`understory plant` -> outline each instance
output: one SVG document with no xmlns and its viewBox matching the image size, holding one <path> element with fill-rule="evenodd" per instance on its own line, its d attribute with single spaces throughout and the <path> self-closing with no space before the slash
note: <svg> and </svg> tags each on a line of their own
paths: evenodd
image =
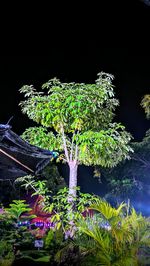
<svg viewBox="0 0 150 266">
<path fill-rule="evenodd" d="M 1 239 L 0 243 L 7 243 L 10 248 L 10 252 L 11 251 L 15 248 L 15 250 L 18 249 L 32 246 L 33 238 L 31 234 L 27 229 L 28 223 L 34 216 L 29 214 L 30 209 L 28 204 L 26 204 L 25 200 L 14 200 L 10 203 L 8 208 L 4 208 L 3 212 L 0 216 L 0 225 L 1 223 L 0 232 L 0 239 Z M 26 224 L 22 225 L 21 222 L 26 222 Z"/>
<path fill-rule="evenodd" d="M 13 262 L 15 257 L 14 254 L 12 245 L 5 240 L 1 239 L 0 242 L 0 265 L 3 266 L 11 266 Z"/>
<path fill-rule="evenodd" d="M 87 193 L 83 193 L 81 192 L 79 187 L 76 187 L 76 195 L 77 195 L 74 200 L 74 205 L 73 203 L 68 201 L 68 192 L 69 188 L 65 187 L 61 189 L 55 194 L 48 190 L 47 186 L 47 182 L 44 180 L 37 180 L 32 176 L 30 175 L 25 177 L 16 179 L 18 182 L 22 182 L 22 186 L 24 186 L 28 191 L 28 189 L 32 189 L 32 196 L 39 195 L 43 196 L 42 197 L 43 205 L 43 209 L 44 211 L 52 214 L 51 221 L 54 225 L 54 230 L 58 230 L 61 228 L 64 234 L 65 239 L 66 238 L 73 238 L 75 233 L 76 227 L 75 223 L 82 215 L 86 215 L 90 212 L 88 208 L 92 202 L 96 201 L 98 197 L 96 195 L 92 195 Z M 71 224 L 70 221 L 74 221 Z"/>
<path fill-rule="evenodd" d="M 92 219 L 88 217 L 83 218 L 82 216 L 78 223 L 79 236 L 76 240 L 80 239 L 80 245 L 82 253 L 86 253 L 85 259 L 94 255 L 97 265 L 118 266 L 130 266 L 143 265 L 141 259 L 141 250 L 143 254 L 150 246 L 150 222 L 146 219 L 140 214 L 137 214 L 134 208 L 130 207 L 123 203 L 120 204 L 118 208 L 115 208 L 105 201 L 99 199 L 96 203 L 91 205 L 90 207 L 95 213 Z M 84 234 L 87 238 L 86 245 L 82 245 L 82 239 L 84 239 Z"/>
</svg>

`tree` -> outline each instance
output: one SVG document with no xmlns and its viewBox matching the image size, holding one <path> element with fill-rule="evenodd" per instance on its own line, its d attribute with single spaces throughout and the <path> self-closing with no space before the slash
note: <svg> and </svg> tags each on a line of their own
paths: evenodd
<svg viewBox="0 0 150 266">
<path fill-rule="evenodd" d="M 96 169 L 97 173 L 99 172 L 104 180 L 106 180 L 107 186 L 107 193 L 105 196 L 105 198 L 113 203 L 118 203 L 122 201 L 127 201 L 130 199 L 136 210 L 142 212 L 145 216 L 149 215 L 149 211 L 150 211 L 148 202 L 150 193 L 150 129 L 146 133 L 144 138 L 139 142 L 131 142 L 130 145 L 134 151 L 131 155 L 129 160 L 125 160 L 121 162 L 115 167 L 109 169 L 98 167 Z"/>
<path fill-rule="evenodd" d="M 147 201 L 149 197 L 150 191 L 150 132 L 150 128 L 146 133 L 142 141 L 138 142 L 131 142 L 130 144 L 134 151 L 131 155 L 131 159 L 121 162 L 115 167 L 111 169 L 106 169 L 97 167 L 97 172 L 99 171 L 102 175 L 102 176 L 106 178 L 108 186 L 108 194 L 104 197 L 111 199 L 113 199 L 118 202 L 119 201 L 126 200 L 130 198 L 131 202 L 135 205 L 135 208 L 141 211 L 145 215 L 149 215 L 149 210 L 147 206 Z M 150 95 L 146 94 L 142 99 L 141 104 L 145 111 L 146 117 L 150 119 Z"/>
<path fill-rule="evenodd" d="M 149 180 L 150 174 L 149 172 L 150 168 L 150 130 L 148 130 L 145 136 L 142 141 L 138 142 L 131 142 L 130 144 L 134 151 L 131 155 L 130 160 L 125 160 L 119 163 L 116 167 L 109 169 L 102 168 L 98 169 L 103 177 L 107 180 L 107 189 L 108 193 L 106 196 L 109 200 L 114 198 L 116 202 L 129 199 L 129 198 L 137 202 L 143 201 L 141 205 L 144 205 L 144 198 L 148 197 L 150 189 L 150 178 Z M 144 210 L 140 210 L 145 212 Z"/>
<path fill-rule="evenodd" d="M 146 115 L 146 116 L 149 120 L 150 116 L 150 94 L 146 94 L 146 96 L 145 94 L 141 102 L 141 106 L 144 108 Z"/>
<path fill-rule="evenodd" d="M 31 127 L 24 132 L 23 137 L 32 144 L 51 150 L 56 150 L 60 153 L 58 159 L 68 164 L 70 172 L 69 177 L 69 199 L 71 203 L 76 196 L 77 174 L 78 166 L 82 164 L 87 165 L 100 165 L 104 167 L 113 167 L 119 162 L 124 159 L 129 158 L 129 152 L 133 150 L 128 145 L 131 138 L 130 134 L 126 132 L 124 126 L 119 123 L 113 123 L 114 113 L 115 109 L 119 104 L 118 100 L 114 98 L 114 89 L 112 84 L 113 76 L 102 72 L 98 74 L 98 78 L 94 84 L 76 83 L 61 83 L 59 79 L 55 78 L 42 85 L 42 90 L 44 91 L 39 92 L 31 85 L 24 85 L 19 92 L 24 93 L 25 99 L 20 104 L 23 113 L 27 114 L 29 118 L 41 125 L 37 127 Z"/>
</svg>

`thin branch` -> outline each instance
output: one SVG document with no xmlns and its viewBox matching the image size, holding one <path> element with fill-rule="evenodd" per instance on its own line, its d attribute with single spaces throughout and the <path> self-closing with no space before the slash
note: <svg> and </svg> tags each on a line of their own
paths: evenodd
<svg viewBox="0 0 150 266">
<path fill-rule="evenodd" d="M 26 184 L 23 184 L 22 186 L 25 186 L 27 190 L 26 183 L 29 187 L 30 186 L 35 192 L 39 192 L 38 191 L 32 184 L 32 180 L 31 182 L 26 180 L 24 180 Z"/>
<path fill-rule="evenodd" d="M 63 158 L 62 160 L 65 162 L 69 162 L 67 160 Z"/>
<path fill-rule="evenodd" d="M 143 159 L 137 155 L 134 155 L 132 156 L 133 160 L 141 162 L 143 164 L 145 165 L 143 166 L 150 167 L 150 164 L 147 160 Z"/>
<path fill-rule="evenodd" d="M 65 162 L 67 162 L 67 160 L 62 156 L 60 156 L 59 159 Z"/>
<path fill-rule="evenodd" d="M 69 164 L 69 156 L 67 148 L 65 136 L 64 131 L 63 125 L 61 123 L 62 136 L 64 148 L 65 154 L 68 164 Z"/>
<path fill-rule="evenodd" d="M 38 191 L 30 182 L 29 186 L 30 185 L 32 189 L 36 192 L 38 192 Z"/>
<path fill-rule="evenodd" d="M 75 159 L 77 162 L 78 156 L 78 145 L 76 143 L 75 152 Z"/>
<path fill-rule="evenodd" d="M 75 151 L 75 159 L 77 162 L 78 156 L 78 146 L 76 142 Z M 78 130 L 77 135 L 79 132 Z"/>
<path fill-rule="evenodd" d="M 74 140 L 75 132 L 74 132 L 72 137 L 71 150 L 70 157 L 70 161 L 72 161 L 73 157 L 73 152 Z"/>
</svg>

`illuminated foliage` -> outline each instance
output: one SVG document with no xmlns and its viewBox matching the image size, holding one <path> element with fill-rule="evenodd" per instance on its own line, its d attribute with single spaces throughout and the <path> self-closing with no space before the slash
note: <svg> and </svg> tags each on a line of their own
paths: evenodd
<svg viewBox="0 0 150 266">
<path fill-rule="evenodd" d="M 77 185 L 77 170 L 79 164 L 90 165 L 100 165 L 106 167 L 113 167 L 119 162 L 124 159 L 129 158 L 129 152 L 132 150 L 128 144 L 131 138 L 130 134 L 126 132 L 124 126 L 119 123 L 112 123 L 115 109 L 118 105 L 118 100 L 114 98 L 114 89 L 112 84 L 113 76 L 102 72 L 98 74 L 98 78 L 94 84 L 74 83 L 62 83 L 56 78 L 50 80 L 42 86 L 42 91 L 40 92 L 36 91 L 32 86 L 25 85 L 19 91 L 24 94 L 26 99 L 20 103 L 23 113 L 27 114 L 29 118 L 41 125 L 37 127 L 31 127 L 24 132 L 23 137 L 32 144 L 51 150 L 57 150 L 59 153 L 58 161 L 62 161 L 67 163 L 70 169 L 69 184 L 69 194 L 75 196 L 77 191 L 74 189 Z"/>
<path fill-rule="evenodd" d="M 150 95 L 148 94 L 144 96 L 141 102 L 141 106 L 144 108 L 146 115 L 146 116 L 149 120 L 150 116 Z"/>
<path fill-rule="evenodd" d="M 126 204 L 122 203 L 116 208 L 113 207 L 108 203 L 99 199 L 95 204 L 91 205 L 91 209 L 95 210 L 99 216 L 103 218 L 103 224 L 98 218 L 96 221 L 94 215 L 92 219 L 86 218 L 81 218 L 78 222 L 78 226 L 79 232 L 83 234 L 88 236 L 88 239 L 93 240 L 94 244 L 92 249 L 88 250 L 88 241 L 83 250 L 90 254 L 93 254 L 99 263 L 98 265 L 125 265 L 123 266 L 132 265 L 147 265 L 142 263 L 142 252 L 150 247 L 150 234 L 149 229 L 150 223 L 142 215 L 138 215 L 133 208 L 129 208 Z"/>
</svg>

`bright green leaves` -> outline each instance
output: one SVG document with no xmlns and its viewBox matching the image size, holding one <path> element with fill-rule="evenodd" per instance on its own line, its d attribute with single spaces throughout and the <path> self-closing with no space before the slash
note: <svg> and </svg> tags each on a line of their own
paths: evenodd
<svg viewBox="0 0 150 266">
<path fill-rule="evenodd" d="M 91 164 L 104 166 L 107 167 L 113 167 L 119 162 L 124 159 L 129 158 L 129 152 L 133 152 L 128 143 L 131 137 L 130 134 L 124 131 L 124 127 L 118 124 L 113 123 L 115 124 L 111 124 L 109 129 L 107 130 L 102 130 L 98 132 L 88 131 L 78 135 L 76 140 L 78 144 L 79 148 L 79 161 L 84 164 L 87 165 L 91 165 Z"/>
<path fill-rule="evenodd" d="M 105 201 L 98 199 L 90 208 L 94 210 L 94 214 L 91 220 L 88 217 L 80 219 L 78 222 L 78 226 L 79 232 L 86 235 L 95 242 L 96 246 L 95 250 L 91 250 L 92 254 L 99 257 L 99 265 L 136 265 L 140 264 L 139 255 L 141 251 L 148 250 L 149 245 L 150 241 L 149 236 L 149 229 L 150 223 L 146 221 L 146 219 L 140 215 L 137 214 L 133 208 L 130 208 L 130 212 L 126 204 L 122 203 L 116 208 L 113 207 Z"/>
<path fill-rule="evenodd" d="M 100 126 L 104 128 L 108 122 L 110 122 L 114 115 L 113 112 L 118 104 L 118 101 L 114 97 L 113 87 L 111 83 L 112 76 L 108 74 L 102 73 L 97 80 L 95 84 L 73 83 L 62 83 L 57 79 L 53 79 L 42 85 L 43 92 L 38 92 L 31 86 L 24 85 L 19 91 L 24 94 L 27 100 L 23 101 L 20 103 L 23 113 L 25 113 L 33 120 L 41 124 L 46 127 L 53 127 L 59 133 L 61 129 L 61 124 L 63 124 L 64 130 L 66 133 L 73 132 L 76 130 L 86 130 Z"/>
<path fill-rule="evenodd" d="M 63 155 L 64 148 L 62 136 L 61 134 L 56 134 L 56 135 L 51 131 L 49 132 L 46 128 L 42 127 L 31 127 L 27 129 L 26 129 L 24 133 L 22 134 L 22 138 L 24 139 L 33 145 L 40 147 L 44 149 L 47 149 L 51 151 L 56 151 L 60 153 L 58 154 L 57 155 L 57 162 L 62 161 L 60 160 L 65 161 L 66 159 L 64 153 Z M 69 137 L 66 136 L 66 144 L 68 149 L 70 150 L 71 148 L 71 143 Z"/>
<path fill-rule="evenodd" d="M 76 83 L 62 83 L 56 78 L 50 80 L 42 86 L 43 92 L 38 92 L 31 86 L 26 85 L 21 88 L 20 92 L 24 94 L 27 99 L 20 104 L 22 108 L 23 113 L 26 113 L 30 119 L 42 125 L 43 127 L 28 129 L 23 135 L 29 142 L 40 147 L 52 150 L 64 151 L 65 155 L 60 157 L 65 161 L 75 160 L 80 164 L 91 165 L 114 166 L 123 159 L 128 158 L 128 153 L 132 151 L 128 144 L 131 138 L 130 134 L 127 133 L 122 125 L 116 123 L 112 124 L 115 108 L 119 105 L 118 100 L 114 98 L 114 89 L 112 84 L 113 76 L 102 72 L 98 74 L 98 78 L 94 84 Z M 48 131 L 44 128 L 52 128 L 57 134 Z"/>
<path fill-rule="evenodd" d="M 8 206 L 10 207 L 5 209 L 6 211 L 6 215 L 8 215 L 9 219 L 16 221 L 16 222 L 19 221 L 20 218 L 22 214 L 27 213 L 29 213 L 31 210 L 31 208 L 29 208 L 29 205 L 25 203 L 25 200 L 13 200 L 13 202 Z M 29 217 L 30 219 L 30 216 Z"/>
<path fill-rule="evenodd" d="M 31 127 L 27 129 L 26 130 L 22 135 L 22 136 L 25 140 L 30 142 L 31 143 L 36 146 L 38 146 L 45 149 L 54 150 L 59 150 L 59 151 L 63 150 L 62 144 L 62 140 L 60 136 L 57 133 L 56 137 L 53 132 L 48 132 L 46 128 L 42 127 Z"/>
<path fill-rule="evenodd" d="M 70 221 L 73 221 L 73 223 L 77 222 L 83 215 L 84 212 L 87 212 L 88 215 L 88 206 L 97 201 L 98 197 L 94 195 L 91 195 L 87 193 L 81 193 L 79 187 L 75 188 L 77 192 L 78 197 L 74 199 L 74 207 L 72 210 L 72 203 L 68 203 L 68 188 L 64 188 L 59 190 L 55 196 L 52 196 L 52 203 L 46 202 L 48 203 L 46 207 L 45 208 L 46 211 L 54 213 L 51 219 L 55 224 L 55 229 L 58 230 L 61 226 L 64 232 L 65 233 L 71 226 Z"/>
<path fill-rule="evenodd" d="M 116 208 L 112 207 L 109 203 L 103 200 L 100 199 L 96 201 L 96 203 L 91 205 L 90 208 L 97 211 L 101 213 L 102 217 L 108 220 L 108 221 L 112 219 L 114 217 L 116 217 L 122 213 L 122 209 L 127 205 L 125 203 L 121 203 L 118 208 Z"/>
</svg>

